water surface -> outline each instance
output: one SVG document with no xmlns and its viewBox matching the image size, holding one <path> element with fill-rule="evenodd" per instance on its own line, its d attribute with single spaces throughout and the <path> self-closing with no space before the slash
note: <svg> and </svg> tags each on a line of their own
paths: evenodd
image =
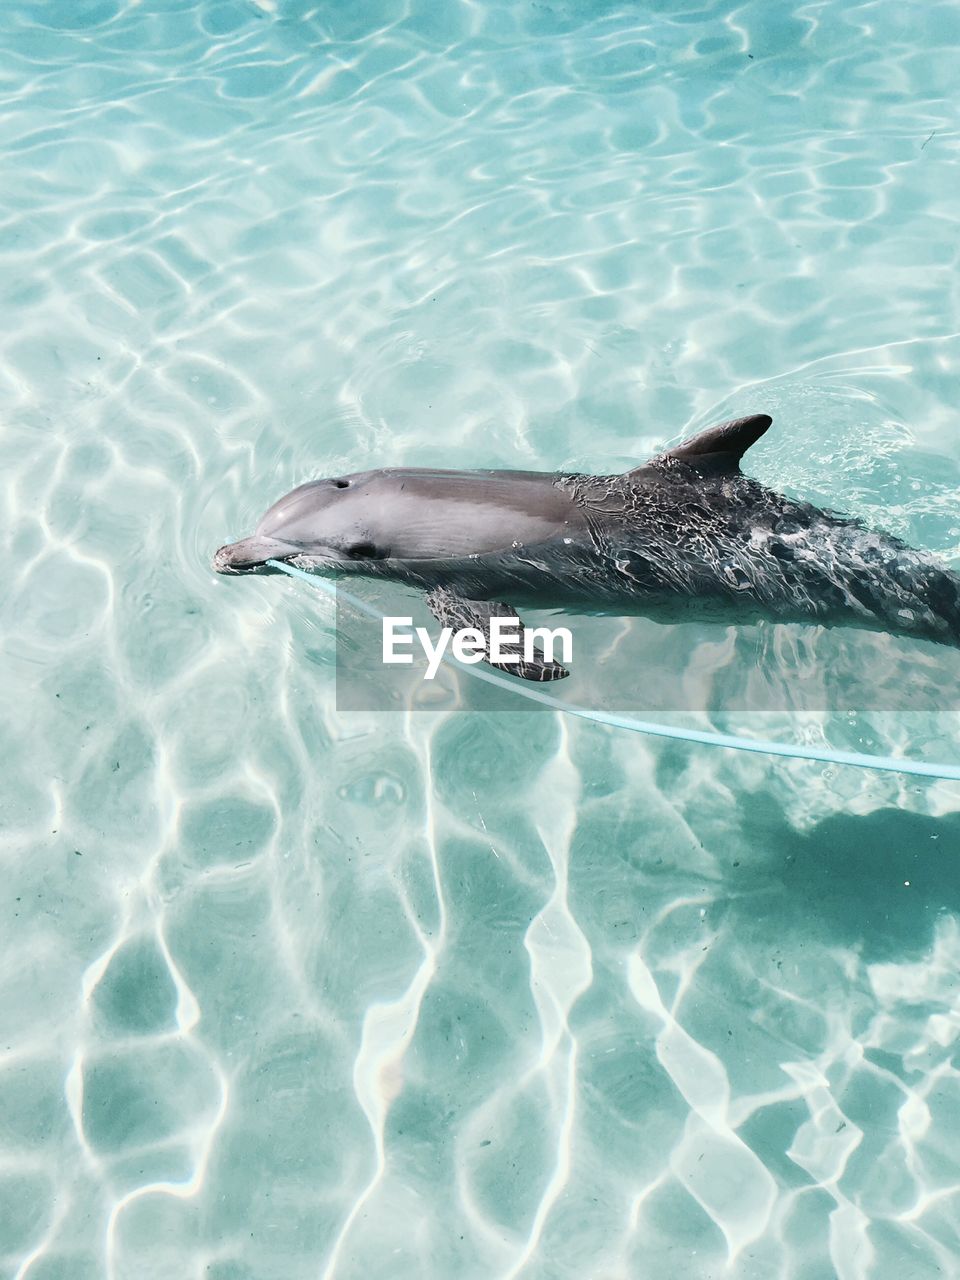
<svg viewBox="0 0 960 1280">
<path fill-rule="evenodd" d="M 959 550 L 957 122 L 960 16 L 950 3 L 399 3 L 8 1 L 0 15 L 0 495 L 4 516 L 0 1121 L 0 1274 L 13 1280 L 363 1280 L 703 1278 L 923 1280 L 956 1272 L 960 914 L 958 786 L 655 742 L 549 713 L 336 711 L 332 609 L 301 582 L 215 579 L 209 554 L 300 480 L 380 464 L 616 470 L 720 416 L 767 410 L 776 424 L 750 461 L 760 479 L 875 522 L 948 558 Z M 662 675 L 708 674 L 712 723 L 772 652 L 776 728 L 801 740 L 937 758 L 957 737 L 951 705 L 873 719 L 864 700 L 798 719 L 779 671 L 794 663 L 860 676 L 892 651 L 854 636 L 780 628 L 643 625 L 626 637 L 585 620 L 581 688 L 637 706 Z M 948 667 L 948 651 L 898 647 L 896 661 Z"/>
</svg>

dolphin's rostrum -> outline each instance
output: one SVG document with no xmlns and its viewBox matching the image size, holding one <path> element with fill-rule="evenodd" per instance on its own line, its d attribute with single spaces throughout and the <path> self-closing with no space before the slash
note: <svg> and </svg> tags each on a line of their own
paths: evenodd
<svg viewBox="0 0 960 1280">
<path fill-rule="evenodd" d="M 492 616 L 515 615 L 515 602 L 674 617 L 678 607 L 735 622 L 761 618 L 863 627 L 960 646 L 960 576 L 894 537 L 870 530 L 861 523 L 782 495 L 741 474 L 740 459 L 772 423 L 761 413 L 717 425 L 626 474 L 608 476 L 510 471 L 377 470 L 307 483 L 290 492 L 266 512 L 253 536 L 217 550 L 213 567 L 220 573 L 270 572 L 267 560 L 287 561 L 303 569 L 358 573 L 401 581 L 427 591 L 430 606 L 441 622 L 475 626 L 488 635 Z M 529 679 L 548 680 L 568 674 L 561 665 L 541 660 L 502 668 Z"/>
</svg>

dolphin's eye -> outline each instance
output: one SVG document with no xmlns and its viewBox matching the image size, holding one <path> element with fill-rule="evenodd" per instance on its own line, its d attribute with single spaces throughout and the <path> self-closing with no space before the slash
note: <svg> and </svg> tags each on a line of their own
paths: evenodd
<svg viewBox="0 0 960 1280">
<path fill-rule="evenodd" d="M 338 479 L 333 482 L 335 486 L 339 489 L 344 489 L 349 487 L 350 481 L 343 479 Z"/>
</svg>

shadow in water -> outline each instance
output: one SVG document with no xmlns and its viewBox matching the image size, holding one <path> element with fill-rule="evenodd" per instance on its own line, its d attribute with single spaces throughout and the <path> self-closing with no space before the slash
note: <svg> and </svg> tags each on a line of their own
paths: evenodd
<svg viewBox="0 0 960 1280">
<path fill-rule="evenodd" d="M 833 942 L 859 949 L 868 962 L 920 954 L 930 946 L 934 922 L 944 912 L 960 916 L 960 813 L 934 818 L 896 809 L 882 809 L 866 815 L 833 814 L 804 835 L 793 830 L 768 802 L 763 802 L 757 822 L 751 821 L 746 835 L 770 851 L 766 869 L 771 896 L 778 898 L 776 917 L 781 923 L 828 934 Z"/>
</svg>

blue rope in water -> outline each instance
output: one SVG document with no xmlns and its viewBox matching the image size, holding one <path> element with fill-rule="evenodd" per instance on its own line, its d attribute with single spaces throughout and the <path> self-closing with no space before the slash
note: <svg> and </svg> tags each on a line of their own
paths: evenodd
<svg viewBox="0 0 960 1280">
<path fill-rule="evenodd" d="M 474 677 L 505 689 L 512 693 L 566 714 L 646 735 L 754 753 L 931 778 L 960 781 L 960 766 L 943 763 L 927 763 L 896 757 L 887 757 L 748 738 L 733 735 L 642 721 L 629 716 L 585 708 L 565 701 L 528 685 L 473 666 L 456 663 L 457 667 Z M 339 595 L 360 611 L 377 620 L 383 620 L 379 611 L 325 579 L 280 561 L 267 561 L 269 565 L 293 577 L 302 578 L 335 599 Z"/>
</svg>

